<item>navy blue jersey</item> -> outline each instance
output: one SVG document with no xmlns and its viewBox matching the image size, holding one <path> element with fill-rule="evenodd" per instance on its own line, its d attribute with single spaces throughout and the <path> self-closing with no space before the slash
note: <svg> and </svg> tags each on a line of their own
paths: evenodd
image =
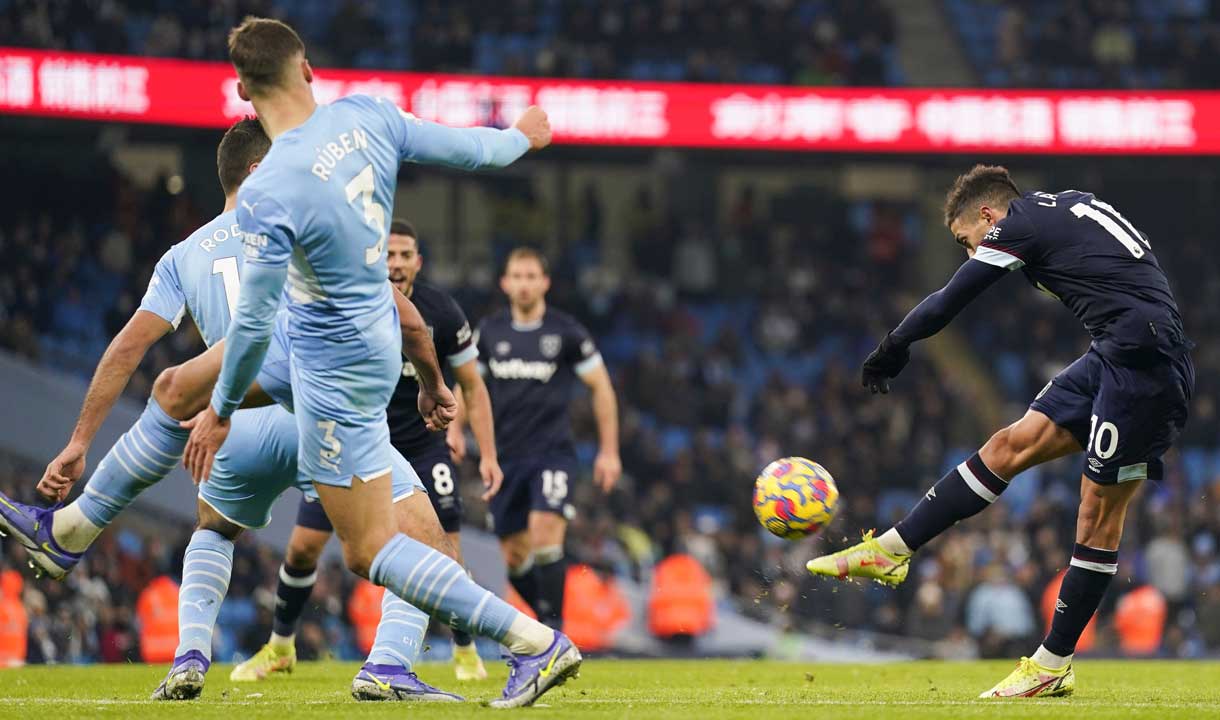
<svg viewBox="0 0 1220 720">
<path fill-rule="evenodd" d="M 1010 203 L 1008 214 L 989 231 L 972 259 L 1011 270 L 1020 268 L 1034 286 L 1056 297 L 1073 312 L 1092 336 L 1094 349 L 1115 362 L 1148 361 L 1160 356 L 1179 356 L 1188 346 L 1178 309 L 1165 274 L 1152 251 L 1148 238 L 1112 207 L 1089 193 L 1070 190 L 1057 193 L 1031 192 Z"/>
<path fill-rule="evenodd" d="M 427 283 L 418 281 L 413 284 L 411 299 L 419 311 L 432 337 L 442 369 L 460 366 L 478 357 L 469 323 L 459 305 L 449 294 Z M 392 445 L 412 462 L 427 453 L 445 447 L 445 433 L 428 431 L 417 407 L 419 388 L 415 367 L 404 358 L 401 375 L 387 409 L 387 415 Z"/>
<path fill-rule="evenodd" d="M 477 337 L 477 346 L 492 404 L 499 456 L 504 460 L 574 449 L 568 410 L 578 376 L 600 367 L 602 359 L 588 331 L 570 316 L 549 307 L 540 322 L 527 326 L 514 325 L 509 310 L 499 311 L 480 322 Z"/>
</svg>

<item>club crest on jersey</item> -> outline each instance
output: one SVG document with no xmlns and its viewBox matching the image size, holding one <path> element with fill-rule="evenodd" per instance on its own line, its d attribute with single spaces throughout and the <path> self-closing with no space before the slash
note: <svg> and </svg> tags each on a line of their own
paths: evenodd
<svg viewBox="0 0 1220 720">
<path fill-rule="evenodd" d="M 562 346 L 562 339 L 560 335 L 555 334 L 541 335 L 540 342 L 540 350 L 544 357 L 551 358 L 558 356 Z"/>
<path fill-rule="evenodd" d="M 507 355 L 511 350 L 511 344 L 507 341 L 501 341 L 496 344 L 495 349 L 496 354 L 501 355 Z"/>
</svg>

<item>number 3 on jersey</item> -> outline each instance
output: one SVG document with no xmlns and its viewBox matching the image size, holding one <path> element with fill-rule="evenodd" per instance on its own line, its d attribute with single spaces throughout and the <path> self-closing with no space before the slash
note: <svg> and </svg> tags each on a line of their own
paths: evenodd
<svg viewBox="0 0 1220 720">
<path fill-rule="evenodd" d="M 378 242 L 373 246 L 365 249 L 365 265 L 371 265 L 380 261 L 384 250 L 386 234 L 386 209 L 374 199 L 375 184 L 372 163 L 363 168 L 345 187 L 346 201 L 351 204 L 358 196 L 362 201 L 364 222 L 377 231 L 379 236 Z"/>
</svg>

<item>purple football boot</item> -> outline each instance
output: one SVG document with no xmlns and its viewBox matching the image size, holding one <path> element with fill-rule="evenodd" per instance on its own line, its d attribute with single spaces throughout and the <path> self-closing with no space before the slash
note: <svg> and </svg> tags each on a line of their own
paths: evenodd
<svg viewBox="0 0 1220 720">
<path fill-rule="evenodd" d="M 66 551 L 57 544 L 52 533 L 52 521 L 55 508 L 43 508 L 14 501 L 0 492 L 0 535 L 9 536 L 20 542 L 30 556 L 29 565 L 40 578 L 44 574 L 58 580 L 63 579 L 76 565 L 84 554 Z"/>
<path fill-rule="evenodd" d="M 464 698 L 458 695 L 449 693 L 424 683 L 416 674 L 396 665 L 365 663 L 352 681 L 351 692 L 354 698 L 359 701 L 388 701 L 443 702 L 464 702 Z"/>
<path fill-rule="evenodd" d="M 152 700 L 167 701 L 194 700 L 202 694 L 205 675 L 211 663 L 199 650 L 191 650 L 176 658 L 167 675 L 151 696 Z"/>
<path fill-rule="evenodd" d="M 507 683 L 500 698 L 489 703 L 492 708 L 511 708 L 529 706 L 550 689 L 578 676 L 582 658 L 581 653 L 566 635 L 557 631 L 550 647 L 541 654 L 531 656 L 523 655 L 511 655 L 508 661 L 510 672 Z"/>
</svg>

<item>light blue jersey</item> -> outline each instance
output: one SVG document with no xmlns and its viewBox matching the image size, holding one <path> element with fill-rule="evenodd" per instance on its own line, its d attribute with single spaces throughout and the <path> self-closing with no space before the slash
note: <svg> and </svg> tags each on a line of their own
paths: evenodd
<svg viewBox="0 0 1220 720">
<path fill-rule="evenodd" d="M 289 336 L 298 362 L 310 368 L 331 368 L 374 355 L 389 345 L 398 347 L 401 341 L 385 259 L 385 245 L 400 164 L 414 160 L 467 168 L 507 164 L 528 150 L 528 142 L 520 132 L 482 129 L 457 130 L 418 120 L 385 100 L 356 95 L 319 107 L 304 124 L 277 137 L 265 158 L 238 192 L 238 221 L 247 234 L 246 251 L 250 264 L 287 268 L 287 295 L 290 313 Z"/>
<path fill-rule="evenodd" d="M 225 211 L 165 252 L 156 265 L 146 293 L 139 308 L 161 317 L 177 329 L 184 315 L 189 314 L 194 321 L 204 341 L 209 347 L 224 338 L 238 302 L 244 258 L 241 235 L 235 211 Z M 257 378 L 261 387 L 278 403 L 292 411 L 287 342 L 287 317 L 281 317 L 277 323 L 274 337 Z"/>
<path fill-rule="evenodd" d="M 217 457 L 210 478 L 199 488 L 199 496 L 228 520 L 244 527 L 259 528 L 269 523 L 271 507 L 280 494 L 294 485 L 311 498 L 317 495 L 311 484 L 300 484 L 297 466 L 298 430 L 292 414 L 285 317 L 281 314 L 277 322 L 274 338 L 258 377 L 259 384 L 281 405 L 242 411 L 234 415 L 232 435 Z M 184 315 L 190 314 L 208 346 L 224 338 L 238 301 L 244 256 L 235 211 L 226 211 L 172 247 L 159 259 L 140 308 L 158 315 L 177 328 Z M 397 452 L 391 454 L 393 494 L 396 501 L 423 487 L 410 464 Z"/>
<path fill-rule="evenodd" d="M 391 468 L 385 412 L 401 368 L 401 333 L 385 261 L 385 245 L 399 165 L 407 160 L 470 169 L 505 166 L 529 150 L 529 142 L 519 130 L 455 129 L 418 120 L 387 101 L 356 95 L 317 108 L 303 124 L 279 135 L 260 165 L 239 189 L 237 217 L 243 236 L 246 260 L 238 309 L 227 337 L 224 364 L 212 398 L 212 407 L 224 418 L 238 407 L 266 354 L 279 294 L 286 288 L 294 407 L 300 432 L 300 470 L 305 479 L 345 487 L 354 475 L 370 480 Z"/>
<path fill-rule="evenodd" d="M 230 320 L 236 309 L 240 288 L 240 275 L 243 262 L 242 241 L 235 211 L 228 211 L 221 214 L 166 251 L 156 265 L 146 293 L 139 308 L 163 318 L 176 329 L 184 315 L 188 312 L 194 320 L 205 343 L 210 347 L 224 337 Z"/>
</svg>

